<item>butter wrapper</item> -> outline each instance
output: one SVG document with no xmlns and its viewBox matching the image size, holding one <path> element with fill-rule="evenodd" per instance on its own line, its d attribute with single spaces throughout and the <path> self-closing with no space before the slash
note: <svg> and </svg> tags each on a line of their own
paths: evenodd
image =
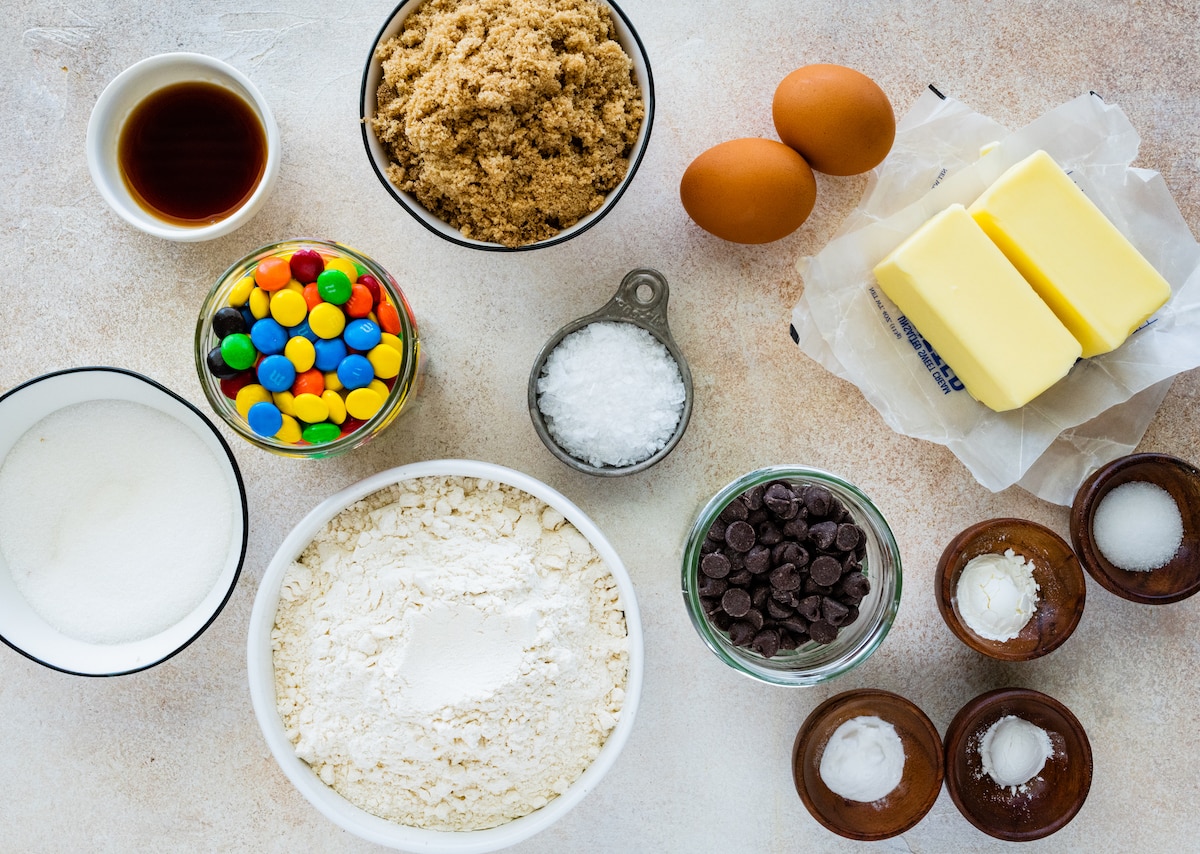
<svg viewBox="0 0 1200 854">
<path fill-rule="evenodd" d="M 1158 172 L 1131 167 L 1141 140 L 1122 110 L 1091 93 L 1069 101 L 1014 132 L 930 88 L 898 123 L 895 145 L 886 160 L 871 175 L 862 201 L 823 250 L 796 263 L 806 287 L 792 314 L 792 337 L 807 355 L 856 386 L 896 432 L 946 445 L 985 487 L 996 492 L 1016 484 L 1050 502 L 1068 506 L 1081 483 L 1096 467 L 1135 449 L 1177 373 L 1200 366 L 1200 249 Z M 1039 149 L 1046 150 L 1172 286 L 1172 298 L 1117 350 L 1076 363 L 1067 377 L 1021 409 L 997 414 L 976 401 L 875 283 L 872 268 L 930 217 L 954 202 L 969 206 L 1005 170 Z"/>
</svg>

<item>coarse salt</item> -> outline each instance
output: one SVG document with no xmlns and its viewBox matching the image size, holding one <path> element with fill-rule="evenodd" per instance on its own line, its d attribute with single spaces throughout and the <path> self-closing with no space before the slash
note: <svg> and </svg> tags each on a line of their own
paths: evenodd
<svg viewBox="0 0 1200 854">
<path fill-rule="evenodd" d="M 117 644 L 143 640 L 178 623 L 205 599 L 225 565 L 234 525 L 236 501 L 217 457 L 192 430 L 174 418 L 151 407 L 125 400 L 92 400 L 62 408 L 40 420 L 18 439 L 0 465 L 0 553 L 18 590 L 37 614 L 65 635 L 88 643 Z"/>
<path fill-rule="evenodd" d="M 547 358 L 537 382 L 538 404 L 552 438 L 565 452 L 596 467 L 618 467 L 641 463 L 666 446 L 677 428 L 685 403 L 686 393 L 679 366 L 665 346 L 645 330 L 631 323 L 596 321 L 564 337 Z"/>
</svg>

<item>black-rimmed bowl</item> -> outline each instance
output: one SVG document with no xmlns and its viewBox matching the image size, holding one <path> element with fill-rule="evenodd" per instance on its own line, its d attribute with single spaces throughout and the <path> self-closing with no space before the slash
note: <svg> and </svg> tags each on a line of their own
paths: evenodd
<svg viewBox="0 0 1200 854">
<path fill-rule="evenodd" d="M 120 642 L 85 641 L 76 633 L 69 634 L 50 624 L 19 591 L 4 553 L 0 552 L 0 640 L 35 662 L 66 673 L 89 676 L 116 676 L 144 670 L 171 658 L 197 639 L 219 615 L 236 585 L 246 553 L 248 526 L 246 493 L 238 466 L 228 445 L 212 423 L 196 407 L 158 382 L 130 370 L 108 367 L 86 367 L 53 372 L 31 379 L 0 396 L 0 468 L 20 438 L 46 417 L 72 405 L 105 400 L 128 401 L 154 409 L 186 426 L 212 453 L 214 473 L 228 487 L 231 518 L 229 539 L 220 568 L 207 592 L 183 617 L 146 637 Z M 172 572 L 171 555 L 163 555 L 163 573 Z"/>
<path fill-rule="evenodd" d="M 506 246 L 499 243 L 467 238 L 456 228 L 434 215 L 411 193 L 401 190 L 388 179 L 386 173 L 390 160 L 386 150 L 372 129 L 371 122 L 376 113 L 378 91 L 383 75 L 382 64 L 376 60 L 376 49 L 399 32 L 408 16 L 418 9 L 425 0 L 402 0 L 389 15 L 372 43 L 364 68 L 360 92 L 360 112 L 362 137 L 371 166 L 383 186 L 397 203 L 426 228 L 444 239 L 463 247 L 498 252 L 528 251 L 561 244 L 591 228 L 610 212 L 632 181 L 646 150 L 653 122 L 655 102 L 653 79 L 646 51 L 629 18 L 616 4 L 607 0 L 602 4 L 611 10 L 617 40 L 632 61 L 635 80 L 641 93 L 645 111 L 637 139 L 629 156 L 627 170 L 622 180 L 608 192 L 601 206 L 548 238 L 517 246 Z"/>
</svg>

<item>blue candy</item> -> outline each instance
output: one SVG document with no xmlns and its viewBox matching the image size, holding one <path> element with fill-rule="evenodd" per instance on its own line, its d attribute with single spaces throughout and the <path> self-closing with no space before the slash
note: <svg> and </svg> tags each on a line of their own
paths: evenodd
<svg viewBox="0 0 1200 854">
<path fill-rule="evenodd" d="M 302 336 L 315 343 L 320 340 L 316 333 L 312 331 L 307 318 L 289 329 L 289 335 L 293 337 L 298 336 Z"/>
<path fill-rule="evenodd" d="M 283 426 L 282 412 L 271 402 L 259 402 L 250 407 L 247 414 L 247 420 L 250 427 L 256 434 L 267 437 L 274 436 Z"/>
<path fill-rule="evenodd" d="M 258 365 L 257 376 L 260 384 L 269 391 L 278 392 L 290 389 L 296 378 L 295 365 L 285 356 L 276 354 L 267 357 Z"/>
<path fill-rule="evenodd" d="M 368 318 L 350 319 L 343 332 L 343 339 L 350 348 L 360 351 L 367 351 L 378 345 L 381 340 L 381 330 L 378 324 Z"/>
<path fill-rule="evenodd" d="M 256 321 L 250 331 L 250 338 L 258 352 L 265 355 L 277 354 L 282 352 L 289 337 L 286 329 L 272 318 L 264 318 Z"/>
<path fill-rule="evenodd" d="M 346 389 L 351 390 L 367 386 L 374 378 L 374 368 L 366 357 L 357 354 L 353 354 L 345 357 L 337 367 L 337 375 L 339 380 Z"/>
<path fill-rule="evenodd" d="M 348 355 L 346 345 L 340 337 L 331 339 L 318 339 L 313 342 L 315 353 L 315 367 L 322 372 L 326 372 L 336 370 L 341 362 Z"/>
</svg>

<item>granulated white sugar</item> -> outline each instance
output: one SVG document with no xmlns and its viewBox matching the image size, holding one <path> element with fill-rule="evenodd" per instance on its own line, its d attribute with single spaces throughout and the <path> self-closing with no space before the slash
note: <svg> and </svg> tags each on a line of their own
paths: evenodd
<svg viewBox="0 0 1200 854">
<path fill-rule="evenodd" d="M 1141 481 L 1130 481 L 1115 487 L 1102 498 L 1093 516 L 1092 535 L 1098 549 L 1110 563 L 1127 571 L 1147 571 L 1161 567 L 1171 560 L 1182 542 L 1183 528 L 1181 512 L 1171 495 L 1159 485 Z"/>
<path fill-rule="evenodd" d="M 217 457 L 192 430 L 167 414 L 138 403 L 119 400 L 95 400 L 71 405 L 46 416 L 18 439 L 0 465 L 0 553 L 16 587 L 36 613 L 66 636 L 87 642 L 115 644 L 142 640 L 170 627 L 190 613 L 212 589 L 226 561 L 235 520 L 236 499 Z"/>
<path fill-rule="evenodd" d="M 647 331 L 628 322 L 594 322 L 564 337 L 547 358 L 537 382 L 538 405 L 552 439 L 567 453 L 596 467 L 632 465 L 649 458 L 665 446 L 674 433 L 682 413 L 686 394 L 679 366 L 665 346 Z"/>
</svg>

